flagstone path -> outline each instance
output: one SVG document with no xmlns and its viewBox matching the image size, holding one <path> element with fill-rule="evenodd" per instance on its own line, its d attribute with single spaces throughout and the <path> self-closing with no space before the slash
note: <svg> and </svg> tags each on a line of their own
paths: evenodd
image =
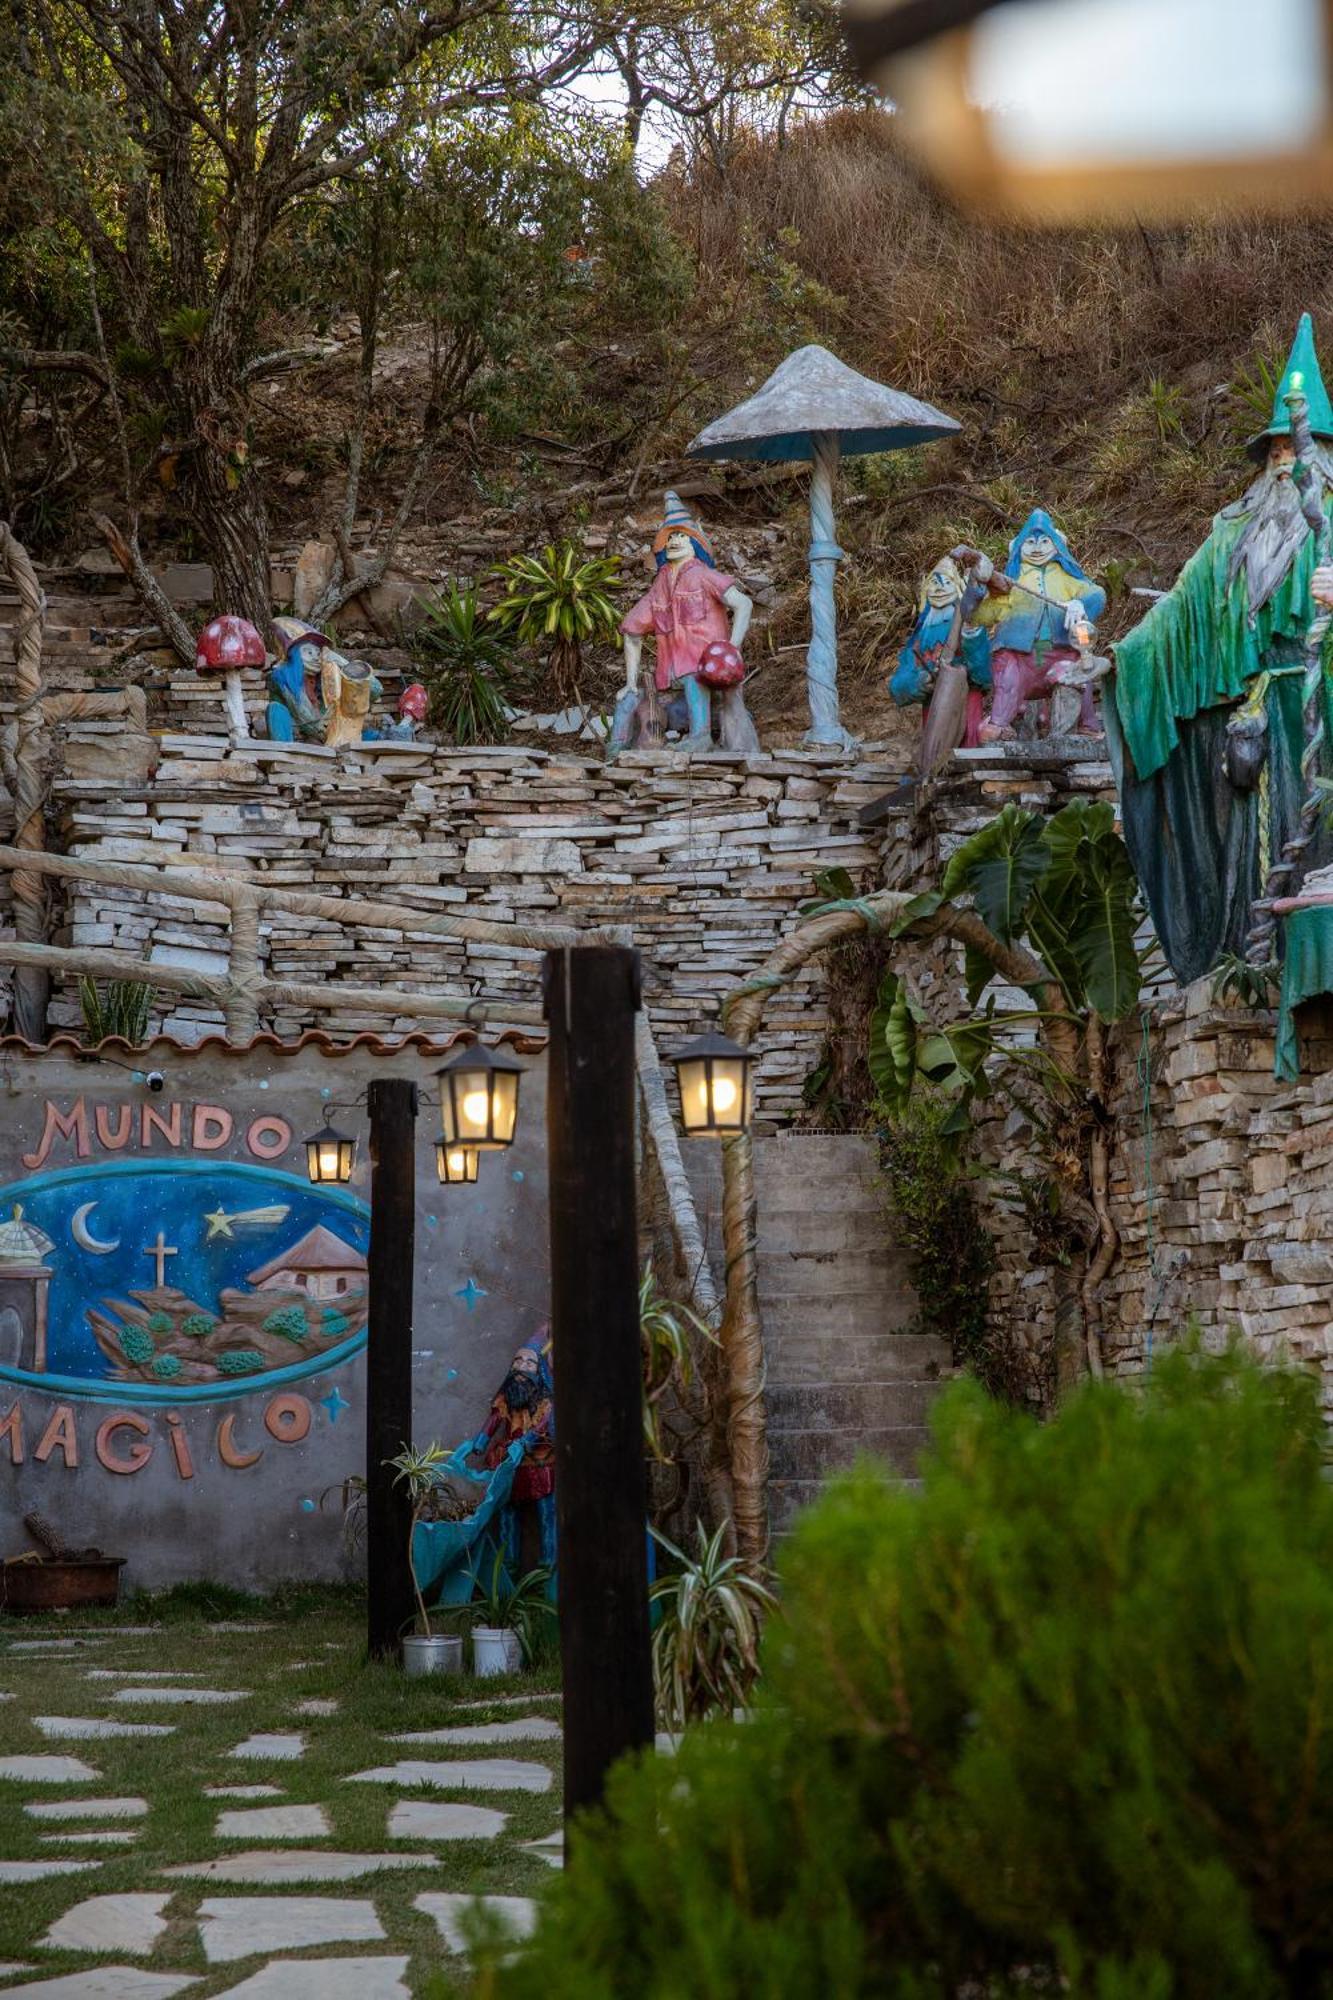
<svg viewBox="0 0 1333 2000">
<path fill-rule="evenodd" d="M 559 1823 L 560 1699 L 547 1685 L 516 1693 L 514 1679 L 484 1697 L 474 1679 L 409 1682 L 386 1667 L 364 1665 L 364 1632 L 352 1611 L 301 1620 L 193 1622 L 14 1640 L 0 1630 L 0 1988 L 46 2000 L 223 2000 L 411 2000 L 468 1947 L 470 1910 L 479 1903 L 520 1946 L 537 1921 L 539 1898 L 563 1855 Z M 89 1666 L 88 1645 L 147 1651 L 153 1667 Z M 55 1752 L 65 1742 L 88 1749 L 92 1761 Z"/>
</svg>

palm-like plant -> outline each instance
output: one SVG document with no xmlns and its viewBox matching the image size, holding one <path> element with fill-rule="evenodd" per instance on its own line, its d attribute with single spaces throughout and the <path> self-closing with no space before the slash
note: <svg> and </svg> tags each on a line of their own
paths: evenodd
<svg viewBox="0 0 1333 2000">
<path fill-rule="evenodd" d="M 698 1558 L 689 1557 L 655 1529 L 654 1537 L 681 1567 L 652 1586 L 651 1599 L 664 1609 L 652 1643 L 655 1692 L 660 1721 L 667 1729 L 677 1729 L 714 1713 L 729 1715 L 747 1702 L 759 1672 L 758 1647 L 764 1617 L 776 1608 L 776 1599 L 766 1584 L 740 1557 L 724 1554 L 725 1524 L 709 1538 L 702 1524 L 696 1524 Z"/>
<path fill-rule="evenodd" d="M 561 708 L 579 704 L 584 645 L 613 641 L 618 631 L 619 615 L 609 590 L 619 577 L 619 557 L 584 557 L 576 543 L 567 540 L 547 546 L 540 555 L 520 555 L 499 566 L 494 573 L 506 593 L 489 614 L 489 619 L 521 641 L 547 653 L 553 697 Z"/>
<path fill-rule="evenodd" d="M 440 1478 L 449 1455 L 440 1444 L 433 1442 L 421 1449 L 405 1444 L 397 1455 L 384 1462 L 395 1471 L 394 1484 L 405 1487 L 412 1505 L 408 1531 L 408 1556 L 421 1631 L 425 1637 L 431 1636 L 430 1619 L 413 1560 L 414 1531 Z"/>
<path fill-rule="evenodd" d="M 445 590 L 422 602 L 422 617 L 409 642 L 428 692 L 429 720 L 450 741 L 459 745 L 503 741 L 509 733 L 507 699 L 513 688 L 514 658 L 512 642 L 489 629 L 473 583 L 462 587 L 451 581 Z"/>
</svg>

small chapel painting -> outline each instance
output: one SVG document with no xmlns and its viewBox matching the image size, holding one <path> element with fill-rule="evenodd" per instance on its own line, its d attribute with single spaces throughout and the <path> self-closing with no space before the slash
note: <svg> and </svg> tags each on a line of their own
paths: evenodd
<svg viewBox="0 0 1333 2000">
<path fill-rule="evenodd" d="M 0 1379 L 61 1384 L 63 1393 L 123 1400 L 153 1389 L 189 1401 L 240 1394 L 276 1372 L 304 1375 L 344 1361 L 364 1345 L 367 1327 L 368 1215 L 351 1191 L 318 1188 L 285 1173 L 222 1162 L 152 1162 L 58 1170 L 0 1192 L 0 1301 Z"/>
</svg>

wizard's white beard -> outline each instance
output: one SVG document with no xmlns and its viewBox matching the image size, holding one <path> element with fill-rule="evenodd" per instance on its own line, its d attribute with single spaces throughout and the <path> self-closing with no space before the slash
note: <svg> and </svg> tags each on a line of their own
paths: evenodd
<svg viewBox="0 0 1333 2000">
<path fill-rule="evenodd" d="M 1294 558 L 1310 531 L 1301 509 L 1300 495 L 1293 480 L 1265 469 L 1235 506 L 1234 513 L 1248 517 L 1230 557 L 1227 581 L 1229 589 L 1242 571 L 1246 577 L 1250 616 L 1258 612 L 1286 578 Z M 1321 503 L 1333 482 L 1333 467 L 1322 449 L 1315 449 L 1313 471 Z"/>
</svg>

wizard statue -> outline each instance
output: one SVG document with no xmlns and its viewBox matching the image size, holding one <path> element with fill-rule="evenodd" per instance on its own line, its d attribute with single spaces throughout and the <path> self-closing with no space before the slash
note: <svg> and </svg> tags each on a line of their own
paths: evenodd
<svg viewBox="0 0 1333 2000">
<path fill-rule="evenodd" d="M 335 745 L 359 742 L 373 733 L 368 724 L 371 702 L 383 692 L 380 683 L 367 663 L 350 659 L 334 649 L 328 638 L 299 617 L 279 616 L 271 622 L 287 650 L 269 672 L 268 737 L 274 742 L 312 741 Z"/>
<path fill-rule="evenodd" d="M 1301 813 L 1318 777 L 1333 775 L 1329 746 L 1333 717 L 1322 611 L 1333 602 L 1333 570 L 1318 555 L 1333 504 L 1333 418 L 1307 313 L 1301 320 L 1268 425 L 1246 447 L 1259 470 L 1239 500 L 1223 508 L 1174 585 L 1115 648 L 1114 703 L 1108 705 L 1108 746 L 1117 770 L 1125 839 L 1171 968 L 1182 983 L 1200 977 L 1225 953 L 1271 961 L 1273 926 L 1265 889 L 1286 845 L 1302 834 L 1300 875 L 1333 859 L 1322 813 Z M 1296 887 L 1294 868 L 1286 869 L 1286 888 Z"/>
<path fill-rule="evenodd" d="M 888 685 L 891 697 L 900 707 L 922 702 L 925 711 L 923 729 L 929 726 L 930 708 L 943 669 L 957 657 L 966 679 L 961 741 L 966 748 L 979 745 L 984 698 L 991 688 L 990 636 L 984 627 L 974 622 L 977 609 L 987 599 L 986 579 L 966 575 L 953 555 L 943 557 L 924 580 L 918 594 L 917 617 L 899 653 L 897 665 Z M 949 750 L 958 745 L 957 729 L 951 726 Z"/>
<path fill-rule="evenodd" d="M 750 622 L 754 603 L 733 578 L 718 569 L 709 539 L 675 492 L 666 492 L 664 518 L 652 544 L 656 573 L 653 583 L 621 621 L 627 682 L 613 722 L 611 749 L 658 746 L 663 740 L 662 703 L 667 703 L 666 725 L 672 722 L 673 697 L 683 697 L 686 733 L 682 747 L 690 752 L 713 748 L 711 690 L 718 690 L 721 747 L 741 751 L 758 750 L 758 738 L 742 697 L 740 649 Z M 643 639 L 652 633 L 657 647 L 653 675 L 647 687 L 641 685 Z"/>
<path fill-rule="evenodd" d="M 988 594 L 975 611 L 976 622 L 990 633 L 993 695 L 990 716 L 979 727 L 981 744 L 1014 739 L 1016 721 L 1028 702 L 1052 697 L 1068 671 L 1077 670 L 1090 642 L 1093 626 L 1105 607 L 1105 592 L 1088 576 L 1074 556 L 1062 531 L 1043 508 L 1034 509 L 1010 542 L 1004 567 L 997 573 L 984 553 L 967 547 L 954 552 L 977 582 L 986 584 Z M 1077 727 L 1082 734 L 1100 731 L 1090 680 L 1082 686 Z"/>
<path fill-rule="evenodd" d="M 514 1442 L 522 1442 L 525 1454 L 515 1474 L 510 1502 L 501 1515 L 500 1533 L 504 1562 L 513 1580 L 540 1564 L 556 1568 L 554 1393 L 549 1330 L 545 1327 L 518 1349 L 492 1402 L 485 1424 L 472 1441 L 471 1451 L 489 1472 L 501 1465 Z"/>
</svg>

